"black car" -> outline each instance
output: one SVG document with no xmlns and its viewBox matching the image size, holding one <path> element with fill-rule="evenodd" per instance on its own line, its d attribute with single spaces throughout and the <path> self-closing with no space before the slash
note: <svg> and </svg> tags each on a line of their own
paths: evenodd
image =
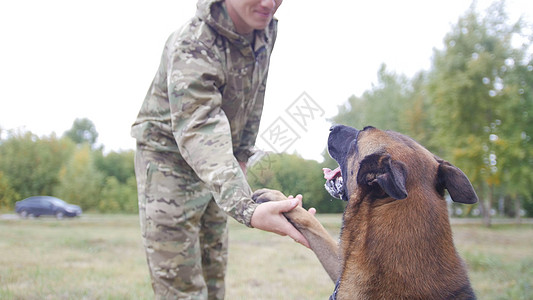
<svg viewBox="0 0 533 300">
<path fill-rule="evenodd" d="M 16 202 L 15 207 L 16 212 L 23 218 L 32 217 L 38 217 L 42 215 L 52 215 L 59 219 L 66 217 L 73 217 L 80 216 L 82 212 L 81 208 L 79 206 L 70 204 L 58 198 L 49 196 L 33 196 L 20 201 Z"/>
</svg>

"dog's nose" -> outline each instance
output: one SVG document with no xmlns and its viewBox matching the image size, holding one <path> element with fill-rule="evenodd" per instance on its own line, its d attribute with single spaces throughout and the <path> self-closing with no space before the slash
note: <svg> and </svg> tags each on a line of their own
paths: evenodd
<svg viewBox="0 0 533 300">
<path fill-rule="evenodd" d="M 331 131 L 329 132 L 333 131 L 335 131 L 333 130 L 341 125 L 334 125 L 332 126 L 331 126 L 329 130 Z"/>
</svg>

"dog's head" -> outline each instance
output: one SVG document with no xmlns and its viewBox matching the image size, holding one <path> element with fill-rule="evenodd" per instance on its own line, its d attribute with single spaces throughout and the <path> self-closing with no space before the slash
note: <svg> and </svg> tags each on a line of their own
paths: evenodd
<svg viewBox="0 0 533 300">
<path fill-rule="evenodd" d="M 407 198 L 411 189 L 418 188 L 437 191 L 441 196 L 446 188 L 454 202 L 472 204 L 477 202 L 478 198 L 470 182 L 466 176 L 460 169 L 437 157 L 409 137 L 393 131 L 383 131 L 373 127 L 366 127 L 362 130 L 340 125 L 331 127 L 328 142 L 328 150 L 331 157 L 337 161 L 340 167 L 334 170 L 325 169 L 326 188 L 332 196 L 345 200 L 349 200 L 350 195 L 354 195 L 357 191 L 374 199 L 385 199 L 397 200 Z"/>
</svg>

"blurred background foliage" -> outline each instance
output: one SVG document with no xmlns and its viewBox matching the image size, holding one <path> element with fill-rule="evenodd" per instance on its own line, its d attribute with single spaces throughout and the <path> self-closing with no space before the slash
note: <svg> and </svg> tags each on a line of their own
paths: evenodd
<svg viewBox="0 0 533 300">
<path fill-rule="evenodd" d="M 351 96 L 330 121 L 334 124 L 343 124 L 359 128 L 370 125 L 383 129 L 390 129 L 409 135 L 436 154 L 458 166 L 469 176 L 481 200 L 478 207 L 461 209 L 456 206 L 451 207 L 453 213 L 461 215 L 482 215 L 486 225 L 490 225 L 490 218 L 495 212 L 503 215 L 520 217 L 520 211 L 533 218 L 533 148 L 531 138 L 533 130 L 533 64 L 532 59 L 533 25 L 521 20 L 511 23 L 505 11 L 505 1 L 497 1 L 483 13 L 477 12 L 474 3 L 444 37 L 444 48 L 435 50 L 430 70 L 420 72 L 411 78 L 388 71 L 385 64 L 378 69 L 378 82 L 360 96 Z M 30 132 L 16 131 L 0 131 L 0 209 L 11 209 L 16 201 L 34 195 L 52 195 L 80 205 L 86 210 L 133 213 L 137 211 L 136 187 L 133 164 L 134 151 L 105 152 L 94 146 L 99 133 L 89 119 L 75 119 L 72 128 L 61 137 L 54 135 L 39 137 Z M 322 167 L 334 168 L 336 164 L 324 149 L 324 162 L 306 160 L 295 154 L 267 154 L 248 171 L 248 178 L 253 189 L 267 187 L 281 190 L 287 194 L 303 194 L 306 207 L 314 206 L 321 212 L 341 212 L 344 204 L 330 197 L 323 188 Z"/>
</svg>

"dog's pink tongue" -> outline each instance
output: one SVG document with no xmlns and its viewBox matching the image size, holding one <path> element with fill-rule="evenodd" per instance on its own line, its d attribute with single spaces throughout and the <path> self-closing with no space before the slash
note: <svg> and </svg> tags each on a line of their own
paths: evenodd
<svg viewBox="0 0 533 300">
<path fill-rule="evenodd" d="M 335 178 L 340 175 L 341 172 L 340 167 L 335 168 L 337 169 L 332 170 L 328 168 L 323 168 L 324 176 L 325 179 L 327 180 L 331 180 Z"/>
</svg>

